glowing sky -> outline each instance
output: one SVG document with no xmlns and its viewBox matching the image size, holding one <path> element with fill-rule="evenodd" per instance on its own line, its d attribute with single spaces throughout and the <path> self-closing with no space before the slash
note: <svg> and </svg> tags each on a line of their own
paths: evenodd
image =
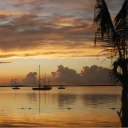
<svg viewBox="0 0 128 128">
<path fill-rule="evenodd" d="M 104 48 L 100 47 L 101 43 L 94 47 L 94 34 L 97 29 L 92 27 L 94 15 L 94 9 L 96 2 L 96 0 L 49 0 L 0 0 L 0 59 L 1 63 L 0 68 L 1 72 L 0 77 L 0 82 L 8 82 L 16 77 L 22 82 L 22 80 L 25 76 L 31 72 L 37 72 L 38 65 L 41 65 L 42 70 L 40 74 L 44 76 L 45 72 L 50 78 L 51 72 L 55 72 L 58 70 L 58 66 L 61 65 L 68 68 L 76 71 L 76 74 L 82 75 L 80 70 L 83 70 L 83 66 L 87 66 L 90 67 L 94 65 L 101 66 L 105 68 L 109 68 L 110 64 L 112 63 L 108 60 L 101 64 L 104 58 L 101 54 L 99 60 L 95 60 L 99 52 Z M 122 4 L 123 4 L 123 0 L 106 0 L 106 2 L 110 11 L 112 18 L 115 16 L 120 9 Z"/>
</svg>

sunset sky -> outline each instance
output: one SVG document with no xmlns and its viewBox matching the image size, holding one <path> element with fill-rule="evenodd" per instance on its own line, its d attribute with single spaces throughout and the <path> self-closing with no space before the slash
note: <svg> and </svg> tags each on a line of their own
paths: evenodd
<svg viewBox="0 0 128 128">
<path fill-rule="evenodd" d="M 97 0 L 0 0 L 0 65 L 0 79 L 1 85 L 9 85 L 14 84 L 14 79 L 17 78 L 17 84 L 32 85 L 36 76 L 36 81 L 38 84 L 38 66 L 41 65 L 41 78 L 43 79 L 46 73 L 47 78 L 51 78 L 51 84 L 58 84 L 61 78 L 62 84 L 107 84 L 111 82 L 108 79 L 108 69 L 111 65 L 111 60 L 107 60 L 102 63 L 105 58 L 103 55 L 99 55 L 99 57 L 97 60 L 97 56 L 103 49 L 100 45 L 102 44 L 98 42 L 96 48 L 94 45 L 94 34 L 96 30 L 92 25 L 94 17 L 94 8 Z M 106 0 L 112 19 L 113 19 L 120 9 L 123 3 L 123 0 Z"/>
</svg>

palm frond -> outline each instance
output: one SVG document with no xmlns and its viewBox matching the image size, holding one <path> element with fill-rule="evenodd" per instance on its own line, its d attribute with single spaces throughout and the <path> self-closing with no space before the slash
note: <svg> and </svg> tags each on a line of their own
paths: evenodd
<svg viewBox="0 0 128 128">
<path fill-rule="evenodd" d="M 117 15 L 114 20 L 116 29 L 116 33 L 117 31 L 120 35 L 121 32 L 119 31 L 122 31 L 124 27 L 127 28 L 126 30 L 128 30 L 128 4 L 128 0 L 125 0 L 123 5 L 122 6 L 121 10 L 120 11 Z M 125 31 L 125 32 L 126 32 L 127 31 Z"/>
<path fill-rule="evenodd" d="M 121 50 L 122 54 L 122 56 L 124 59 L 126 55 L 127 57 L 127 45 L 126 40 L 128 40 L 128 0 L 125 0 L 120 11 L 117 15 L 114 20 L 115 24 L 115 29 L 116 33 L 120 39 L 120 43 L 119 46 Z"/>
<path fill-rule="evenodd" d="M 101 32 L 101 35 L 103 38 L 104 34 L 104 33 L 109 32 L 107 31 L 111 29 L 114 33 L 114 27 L 111 19 L 110 14 L 108 10 L 107 6 L 104 0 L 97 0 L 97 3 L 94 10 L 94 22 L 92 23 L 100 25 L 98 26 L 100 27 L 96 30 L 99 32 Z"/>
<path fill-rule="evenodd" d="M 111 48 L 115 47 L 115 34 L 116 36 L 113 24 L 111 18 L 110 14 L 108 10 L 108 8 L 104 0 L 97 0 L 97 1 L 94 11 L 94 20 L 93 24 L 97 24 L 98 26 L 97 32 L 95 34 L 95 38 L 94 43 L 95 45 L 97 41 L 101 41 L 105 43 L 108 43 L 103 45 L 105 47 L 111 47 Z"/>
<path fill-rule="evenodd" d="M 115 26 L 113 24 L 106 4 L 104 0 L 97 0 L 97 3 L 95 7 L 94 14 L 94 20 L 93 24 L 99 25 L 96 33 L 95 34 L 95 43 L 94 41 L 95 45 L 97 41 L 101 41 L 104 43 L 100 46 L 102 46 L 106 48 L 98 54 L 105 52 L 106 53 L 101 55 L 109 56 L 105 58 L 114 58 L 118 57 L 118 58 L 113 64 L 112 74 L 117 78 L 117 81 L 121 81 L 122 85 L 123 83 L 123 88 L 127 86 L 125 85 L 128 85 L 128 57 L 127 59 L 128 51 L 128 13 L 128 0 L 124 0 L 124 3 L 120 11 L 117 15 L 114 20 Z M 119 73 L 117 69 L 118 69 L 119 66 L 122 70 L 122 73 Z M 96 56 L 98 57 L 100 55 Z M 127 88 L 128 90 L 128 87 Z"/>
</svg>

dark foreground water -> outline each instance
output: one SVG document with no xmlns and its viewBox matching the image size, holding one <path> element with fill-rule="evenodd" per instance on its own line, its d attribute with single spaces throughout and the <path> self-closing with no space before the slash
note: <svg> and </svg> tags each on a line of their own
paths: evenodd
<svg viewBox="0 0 128 128">
<path fill-rule="evenodd" d="M 13 90 L 12 88 L 8 87 L 1 87 L 0 90 L 0 126 L 22 126 L 45 127 L 99 127 L 121 127 L 120 119 L 119 118 L 116 111 L 120 111 L 121 105 L 121 92 L 122 88 L 120 87 L 112 86 L 114 87 L 103 87 L 98 86 L 94 87 L 87 86 L 89 87 L 67 87 L 63 90 L 58 89 L 57 87 L 53 87 L 52 90 L 46 91 L 40 91 L 34 90 L 33 91 L 31 87 L 21 87 L 20 90 Z"/>
</svg>

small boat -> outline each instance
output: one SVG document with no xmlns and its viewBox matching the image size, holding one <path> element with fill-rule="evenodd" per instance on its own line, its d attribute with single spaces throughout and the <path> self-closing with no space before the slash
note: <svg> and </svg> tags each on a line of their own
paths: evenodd
<svg viewBox="0 0 128 128">
<path fill-rule="evenodd" d="M 65 87 L 61 86 L 61 78 L 60 81 L 60 87 L 57 89 L 65 89 Z"/>
<path fill-rule="evenodd" d="M 13 88 L 11 89 L 20 89 L 16 84 L 16 77 L 15 80 L 15 84 Z"/>
<path fill-rule="evenodd" d="M 33 88 L 33 90 L 51 90 L 53 88 L 49 86 L 45 86 L 42 88 L 43 87 Z"/>
<path fill-rule="evenodd" d="M 21 89 L 18 87 L 14 87 L 11 89 Z"/>
<path fill-rule="evenodd" d="M 59 89 L 64 89 L 66 88 L 61 86 L 59 87 L 57 88 Z"/>
<path fill-rule="evenodd" d="M 34 90 L 51 90 L 52 88 L 52 87 L 44 85 L 46 86 L 42 87 L 41 88 L 40 81 L 40 64 L 39 66 L 39 87 L 37 88 L 31 88 Z"/>
</svg>

